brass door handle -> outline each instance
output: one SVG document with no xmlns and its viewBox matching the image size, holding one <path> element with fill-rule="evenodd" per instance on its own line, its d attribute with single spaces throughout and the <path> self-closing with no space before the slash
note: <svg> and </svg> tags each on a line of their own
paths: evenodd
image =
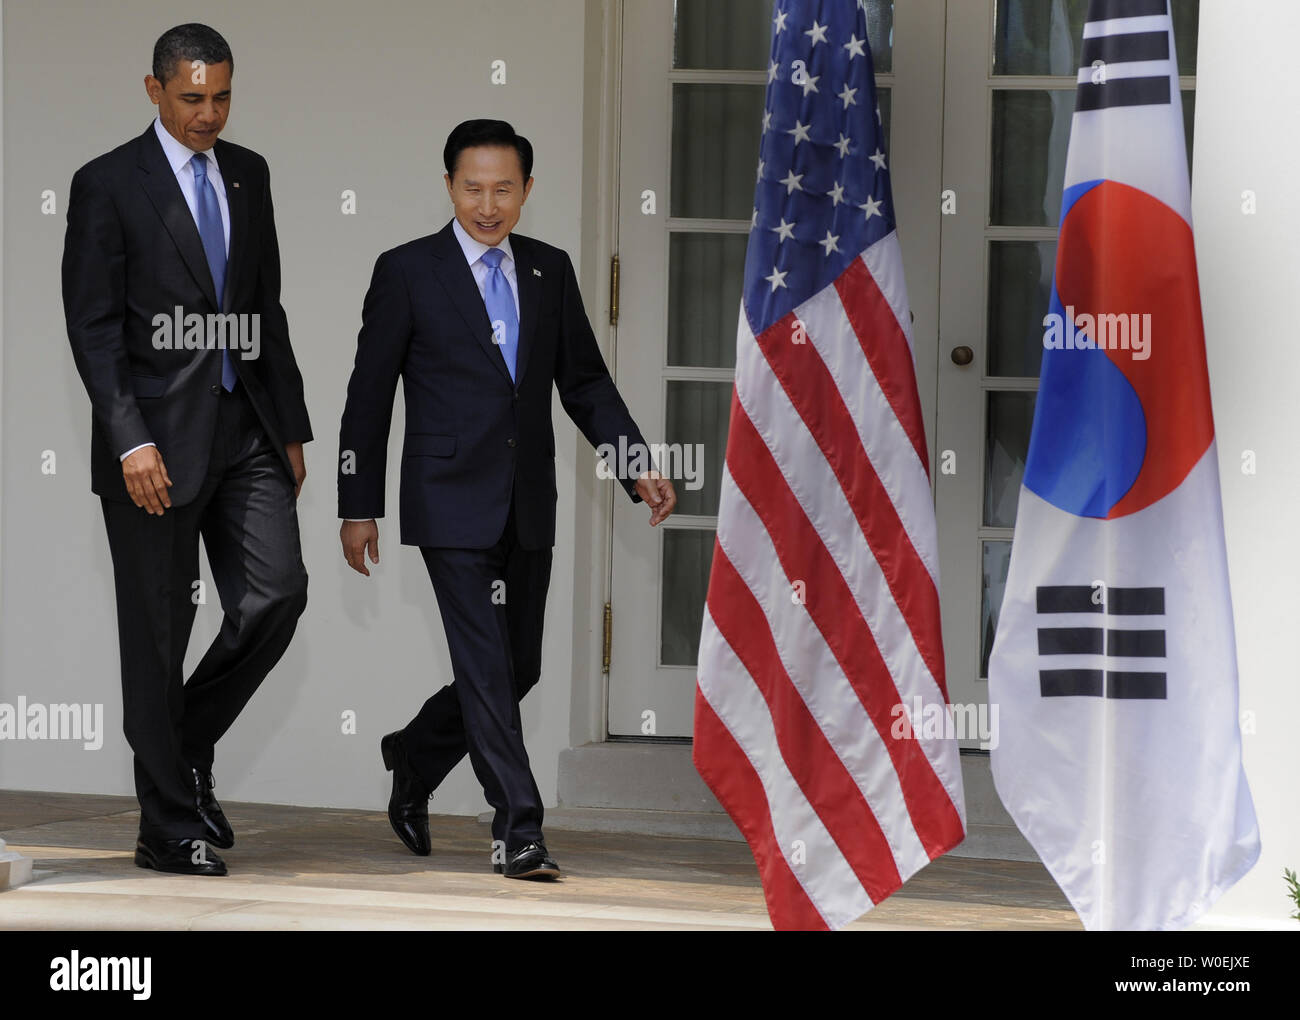
<svg viewBox="0 0 1300 1020">
<path fill-rule="evenodd" d="M 970 346 L 962 345 L 953 348 L 950 355 L 952 361 L 955 365 L 964 367 L 972 363 L 974 357 L 972 348 Z"/>
</svg>

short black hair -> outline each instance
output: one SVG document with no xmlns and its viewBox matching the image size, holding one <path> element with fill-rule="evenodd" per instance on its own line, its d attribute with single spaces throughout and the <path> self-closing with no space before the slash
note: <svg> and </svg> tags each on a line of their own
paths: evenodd
<svg viewBox="0 0 1300 1020">
<path fill-rule="evenodd" d="M 225 39 L 215 29 L 200 23 L 186 23 L 167 30 L 156 42 L 153 53 L 152 66 L 152 75 L 165 85 L 170 77 L 175 74 L 177 63 L 181 61 L 201 61 L 206 64 L 230 63 L 232 74 L 234 65 L 232 52 Z"/>
<path fill-rule="evenodd" d="M 444 163 L 448 175 L 454 179 L 456 165 L 460 155 L 467 148 L 486 146 L 514 148 L 518 155 L 523 172 L 523 180 L 525 184 L 531 176 L 533 161 L 533 151 L 531 143 L 524 137 L 516 133 L 512 126 L 505 121 L 488 119 L 472 119 L 458 124 L 449 134 L 444 150 Z"/>
</svg>

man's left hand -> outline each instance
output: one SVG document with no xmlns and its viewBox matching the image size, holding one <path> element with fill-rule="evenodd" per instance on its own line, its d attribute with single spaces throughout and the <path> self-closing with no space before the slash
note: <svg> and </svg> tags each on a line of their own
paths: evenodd
<svg viewBox="0 0 1300 1020">
<path fill-rule="evenodd" d="M 650 470 L 642 473 L 636 484 L 636 493 L 652 508 L 652 513 L 648 523 L 653 527 L 660 523 L 672 513 L 676 504 L 676 495 L 671 481 L 659 475 L 657 471 Z"/>
<path fill-rule="evenodd" d="M 296 482 L 295 493 L 295 499 L 299 496 L 306 477 L 306 470 L 302 442 L 291 442 L 285 444 L 285 450 L 294 472 Z"/>
</svg>

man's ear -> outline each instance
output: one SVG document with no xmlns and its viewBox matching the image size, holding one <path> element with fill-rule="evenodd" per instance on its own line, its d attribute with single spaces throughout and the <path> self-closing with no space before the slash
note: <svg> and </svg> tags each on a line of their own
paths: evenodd
<svg viewBox="0 0 1300 1020">
<path fill-rule="evenodd" d="M 521 205 L 526 201 L 531 191 L 534 181 L 534 177 L 530 176 L 525 183 Z"/>
<path fill-rule="evenodd" d="M 144 79 L 147 94 L 154 105 L 158 105 L 160 101 L 160 97 L 163 90 L 163 85 L 151 74 L 147 74 Z"/>
<path fill-rule="evenodd" d="M 449 196 L 452 196 L 452 179 L 450 174 L 444 173 L 444 178 Z"/>
</svg>

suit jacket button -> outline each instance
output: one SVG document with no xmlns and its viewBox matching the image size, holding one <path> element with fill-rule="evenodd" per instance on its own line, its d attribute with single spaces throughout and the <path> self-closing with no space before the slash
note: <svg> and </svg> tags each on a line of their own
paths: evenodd
<svg viewBox="0 0 1300 1020">
<path fill-rule="evenodd" d="M 515 438 L 509 438 L 507 441 L 507 446 L 512 448 L 516 446 L 516 442 Z"/>
<path fill-rule="evenodd" d="M 213 395 L 218 395 L 220 391 L 220 386 L 214 383 L 210 388 L 210 393 Z"/>
</svg>

